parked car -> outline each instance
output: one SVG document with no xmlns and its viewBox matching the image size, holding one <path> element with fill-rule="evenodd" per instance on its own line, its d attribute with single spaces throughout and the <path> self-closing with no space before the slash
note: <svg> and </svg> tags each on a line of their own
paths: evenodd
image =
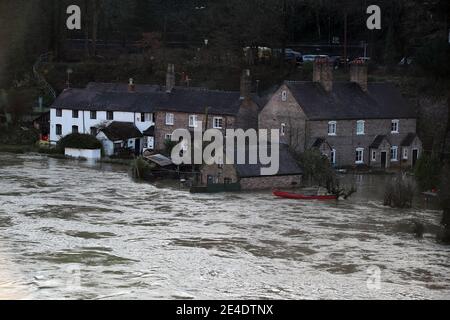
<svg viewBox="0 0 450 320">
<path fill-rule="evenodd" d="M 287 61 L 294 61 L 298 64 L 302 62 L 302 55 L 301 53 L 289 48 L 286 48 L 285 51 L 285 55 L 284 60 Z M 279 56 L 282 54 L 282 49 L 273 49 L 274 53 Z"/>
<path fill-rule="evenodd" d="M 304 55 L 303 58 L 303 62 L 314 62 L 316 58 L 331 58 L 327 55 Z"/>
</svg>

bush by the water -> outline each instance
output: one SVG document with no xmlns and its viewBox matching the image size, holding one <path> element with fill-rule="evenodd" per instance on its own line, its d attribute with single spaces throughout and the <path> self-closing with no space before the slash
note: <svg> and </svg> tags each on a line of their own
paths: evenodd
<svg viewBox="0 0 450 320">
<path fill-rule="evenodd" d="M 32 145 L 36 143 L 39 139 L 39 131 L 33 128 L 26 128 L 14 126 L 15 127 L 9 126 L 0 126 L 0 144 L 9 145 Z"/>
<path fill-rule="evenodd" d="M 422 154 L 422 156 L 418 160 L 414 172 L 416 180 L 421 191 L 431 190 L 438 187 L 440 179 L 441 168 L 441 164 L 440 160 L 437 155 Z"/>
<path fill-rule="evenodd" d="M 391 182 L 387 184 L 384 199 L 384 206 L 390 206 L 394 208 L 408 208 L 412 207 L 412 203 L 414 195 L 414 187 L 412 183 L 408 181 L 403 175 L 398 175 L 400 176 L 395 177 Z"/>
<path fill-rule="evenodd" d="M 86 149 L 92 150 L 97 149 L 102 149 L 102 145 L 101 142 L 91 135 L 81 134 L 71 134 L 64 137 L 59 141 L 57 146 L 60 150 L 64 151 L 65 148 Z"/>
<path fill-rule="evenodd" d="M 132 175 L 136 180 L 143 180 L 150 179 L 152 176 L 152 170 L 154 169 L 154 165 L 153 165 L 146 161 L 143 157 L 139 157 L 134 160 L 131 165 Z"/>
</svg>

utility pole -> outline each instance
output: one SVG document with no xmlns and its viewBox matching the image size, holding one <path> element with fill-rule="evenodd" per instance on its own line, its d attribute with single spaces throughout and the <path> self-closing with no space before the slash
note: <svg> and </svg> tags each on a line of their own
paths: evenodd
<svg viewBox="0 0 450 320">
<path fill-rule="evenodd" d="M 344 17 L 344 54 L 345 68 L 347 71 L 348 65 L 348 54 L 347 50 L 348 42 L 347 36 L 348 28 L 348 15 L 347 10 L 345 10 Z"/>
</svg>

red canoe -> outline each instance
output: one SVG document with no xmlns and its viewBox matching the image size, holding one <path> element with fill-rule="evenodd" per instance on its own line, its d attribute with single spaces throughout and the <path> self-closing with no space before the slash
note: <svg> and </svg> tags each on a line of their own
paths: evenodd
<svg viewBox="0 0 450 320">
<path fill-rule="evenodd" d="M 285 192 L 275 190 L 273 193 L 275 196 L 288 199 L 305 200 L 336 200 L 338 196 L 332 195 L 319 195 L 313 196 L 315 195 L 310 196 Z"/>
</svg>

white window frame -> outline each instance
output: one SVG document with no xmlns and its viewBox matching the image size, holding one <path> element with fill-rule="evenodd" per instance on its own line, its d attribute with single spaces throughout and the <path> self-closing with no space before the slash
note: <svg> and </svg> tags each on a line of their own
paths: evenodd
<svg viewBox="0 0 450 320">
<path fill-rule="evenodd" d="M 396 146 L 392 146 L 390 150 L 390 157 L 391 162 L 397 162 L 398 160 L 398 147 Z M 395 159 L 393 156 L 395 153 Z"/>
<path fill-rule="evenodd" d="M 372 162 L 376 162 L 377 160 L 377 152 L 376 150 L 372 150 L 371 156 L 371 160 Z"/>
<path fill-rule="evenodd" d="M 397 120 L 392 120 L 391 125 L 391 134 L 398 134 L 399 132 L 399 122 L 401 121 Z M 396 130 L 393 130 L 393 126 L 395 125 L 396 126 Z"/>
<path fill-rule="evenodd" d="M 223 121 L 224 121 L 223 117 L 214 117 L 213 122 L 213 128 L 216 129 L 223 129 Z M 217 125 L 216 121 L 220 121 L 220 125 Z"/>
<path fill-rule="evenodd" d="M 359 135 L 365 135 L 365 121 L 363 120 L 359 120 L 357 121 L 356 130 L 356 134 Z M 359 130 L 361 125 L 362 129 L 362 131 Z"/>
<path fill-rule="evenodd" d="M 57 108 L 56 111 L 56 117 L 60 118 L 63 117 L 63 110 L 61 108 Z"/>
<path fill-rule="evenodd" d="M 328 136 L 336 136 L 337 134 L 337 122 L 335 121 L 331 121 L 329 122 L 328 123 Z M 330 131 L 330 128 L 334 128 L 334 131 Z"/>
<path fill-rule="evenodd" d="M 287 100 L 288 95 L 286 90 L 283 90 L 281 93 L 281 98 L 282 102 L 286 102 Z"/>
<path fill-rule="evenodd" d="M 143 112 L 142 114 L 141 112 L 140 118 L 140 122 L 144 123 L 145 122 L 153 122 L 153 114 L 151 113 L 147 113 Z"/>
<path fill-rule="evenodd" d="M 55 134 L 58 136 L 62 136 L 63 132 L 63 128 L 62 124 L 56 124 L 55 127 Z M 59 133 L 58 132 L 58 128 L 60 128 L 61 129 Z"/>
<path fill-rule="evenodd" d="M 286 125 L 285 123 L 281 123 L 280 135 L 283 136 L 287 135 L 286 134 Z"/>
<path fill-rule="evenodd" d="M 402 156 L 403 160 L 408 160 L 409 156 L 409 152 L 408 148 L 404 148 L 403 151 L 403 152 Z"/>
<path fill-rule="evenodd" d="M 171 141 L 172 135 L 173 134 L 166 134 L 165 137 L 166 142 L 167 140 Z"/>
<path fill-rule="evenodd" d="M 174 124 L 174 114 L 172 113 L 166 113 L 166 125 L 173 126 Z"/>
<path fill-rule="evenodd" d="M 364 148 L 357 148 L 356 151 L 356 155 L 358 155 L 358 153 L 361 153 L 361 160 L 359 160 L 355 159 L 355 164 L 364 164 Z"/>
<path fill-rule="evenodd" d="M 189 118 L 189 127 L 192 128 L 197 128 L 198 126 L 198 116 L 196 115 L 190 115 Z"/>
</svg>

